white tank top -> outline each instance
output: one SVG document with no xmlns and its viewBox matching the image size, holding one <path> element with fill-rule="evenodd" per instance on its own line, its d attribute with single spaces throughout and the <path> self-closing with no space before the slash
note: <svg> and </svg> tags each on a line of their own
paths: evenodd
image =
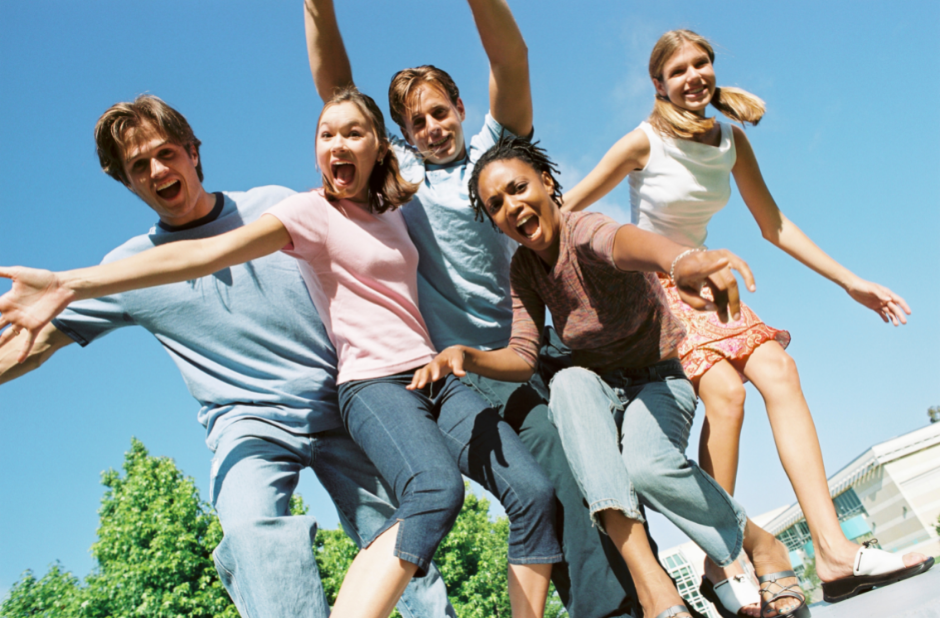
<svg viewBox="0 0 940 618">
<path fill-rule="evenodd" d="M 719 123 L 721 131 L 720 145 L 716 147 L 688 140 L 663 137 L 646 121 L 639 126 L 646 134 L 650 143 L 649 161 L 643 169 L 630 173 L 632 222 L 642 229 L 658 233 L 682 245 L 693 247 L 703 247 L 707 234 L 707 225 L 713 215 L 725 206 L 730 196 L 730 173 L 736 159 L 732 127 L 725 123 Z"/>
</svg>

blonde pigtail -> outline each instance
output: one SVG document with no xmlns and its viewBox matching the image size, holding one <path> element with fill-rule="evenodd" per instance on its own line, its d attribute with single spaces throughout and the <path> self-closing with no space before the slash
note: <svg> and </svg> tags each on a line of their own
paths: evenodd
<svg viewBox="0 0 940 618">
<path fill-rule="evenodd" d="M 711 102 L 722 114 L 731 119 L 741 123 L 749 123 L 756 126 L 766 111 L 766 104 L 762 99 L 742 89 L 731 87 L 716 88 Z"/>
</svg>

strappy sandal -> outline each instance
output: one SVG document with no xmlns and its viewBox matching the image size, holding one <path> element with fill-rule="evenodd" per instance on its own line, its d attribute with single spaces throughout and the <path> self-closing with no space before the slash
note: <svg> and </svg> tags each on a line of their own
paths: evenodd
<svg viewBox="0 0 940 618">
<path fill-rule="evenodd" d="M 703 597 L 712 603 L 722 618 L 739 618 L 739 610 L 746 605 L 759 604 L 761 596 L 750 577 L 742 573 L 713 585 L 704 575 L 699 590 Z"/>
<path fill-rule="evenodd" d="M 776 580 L 797 577 L 793 570 L 787 570 L 757 577 L 760 585 L 761 605 L 761 618 L 810 618 L 811 613 L 806 604 L 806 597 L 797 583 L 785 586 Z M 782 598 L 792 598 L 799 601 L 799 605 L 785 613 L 769 605 Z M 768 610 L 778 612 L 771 616 L 767 615 Z M 772 590 L 771 586 L 775 586 L 778 590 Z M 765 588 L 764 584 L 768 584 Z"/>
<path fill-rule="evenodd" d="M 934 563 L 934 558 L 929 558 L 925 561 L 910 567 L 905 566 L 902 555 L 888 552 L 874 547 L 878 539 L 871 539 L 858 549 L 854 564 L 852 576 L 822 584 L 824 600 L 830 603 L 842 601 L 879 586 L 885 586 L 919 574 L 929 570 Z"/>
<path fill-rule="evenodd" d="M 684 613 L 689 615 L 691 618 L 691 614 L 685 605 L 676 605 L 668 608 L 656 616 L 655 618 L 674 618 L 674 617 Z"/>
</svg>

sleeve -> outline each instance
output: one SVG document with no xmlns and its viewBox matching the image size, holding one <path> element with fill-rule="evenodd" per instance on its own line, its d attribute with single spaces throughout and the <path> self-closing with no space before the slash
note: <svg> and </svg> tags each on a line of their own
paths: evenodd
<svg viewBox="0 0 940 618">
<path fill-rule="evenodd" d="M 96 299 L 83 300 L 70 304 L 52 323 L 56 328 L 84 347 L 96 339 L 122 327 L 136 325 L 134 319 L 124 310 L 120 294 Z"/>
<path fill-rule="evenodd" d="M 284 226 L 291 238 L 291 242 L 282 249 L 287 255 L 308 261 L 323 250 L 329 231 L 328 208 L 333 208 L 317 189 L 309 192 L 294 194 L 267 210 L 264 214 L 276 217 Z"/>
<path fill-rule="evenodd" d="M 581 257 L 616 268 L 613 257 L 614 240 L 621 225 L 610 217 L 596 212 L 583 212 L 572 215 L 571 238 L 570 243 Z"/>
<path fill-rule="evenodd" d="M 481 131 L 470 140 L 469 147 L 469 158 L 471 163 L 475 163 L 488 150 L 495 145 L 502 135 L 515 136 L 512 132 L 505 128 L 488 112 L 485 117 L 484 125 Z M 525 138 L 530 142 L 534 135 L 534 130 Z"/>
<path fill-rule="evenodd" d="M 537 368 L 542 329 L 545 319 L 545 304 L 533 286 L 531 278 L 526 272 L 525 259 L 521 250 L 514 255 L 510 269 L 511 294 L 513 315 L 509 347 L 533 368 Z"/>
<path fill-rule="evenodd" d="M 400 173 L 405 180 L 412 183 L 423 183 L 425 176 L 425 169 L 423 161 L 414 149 L 404 140 L 388 131 L 387 136 L 390 142 L 392 151 L 398 161 Z"/>
</svg>

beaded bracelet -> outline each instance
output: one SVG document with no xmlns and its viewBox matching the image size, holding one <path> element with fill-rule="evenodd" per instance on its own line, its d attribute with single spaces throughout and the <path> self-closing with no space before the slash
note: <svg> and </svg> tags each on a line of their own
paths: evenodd
<svg viewBox="0 0 940 618">
<path fill-rule="evenodd" d="M 673 262 L 672 262 L 669 275 L 671 280 L 675 283 L 674 271 L 678 262 L 683 258 L 692 253 L 704 251 L 704 249 L 700 248 L 691 248 L 684 251 L 674 258 Z"/>
</svg>

